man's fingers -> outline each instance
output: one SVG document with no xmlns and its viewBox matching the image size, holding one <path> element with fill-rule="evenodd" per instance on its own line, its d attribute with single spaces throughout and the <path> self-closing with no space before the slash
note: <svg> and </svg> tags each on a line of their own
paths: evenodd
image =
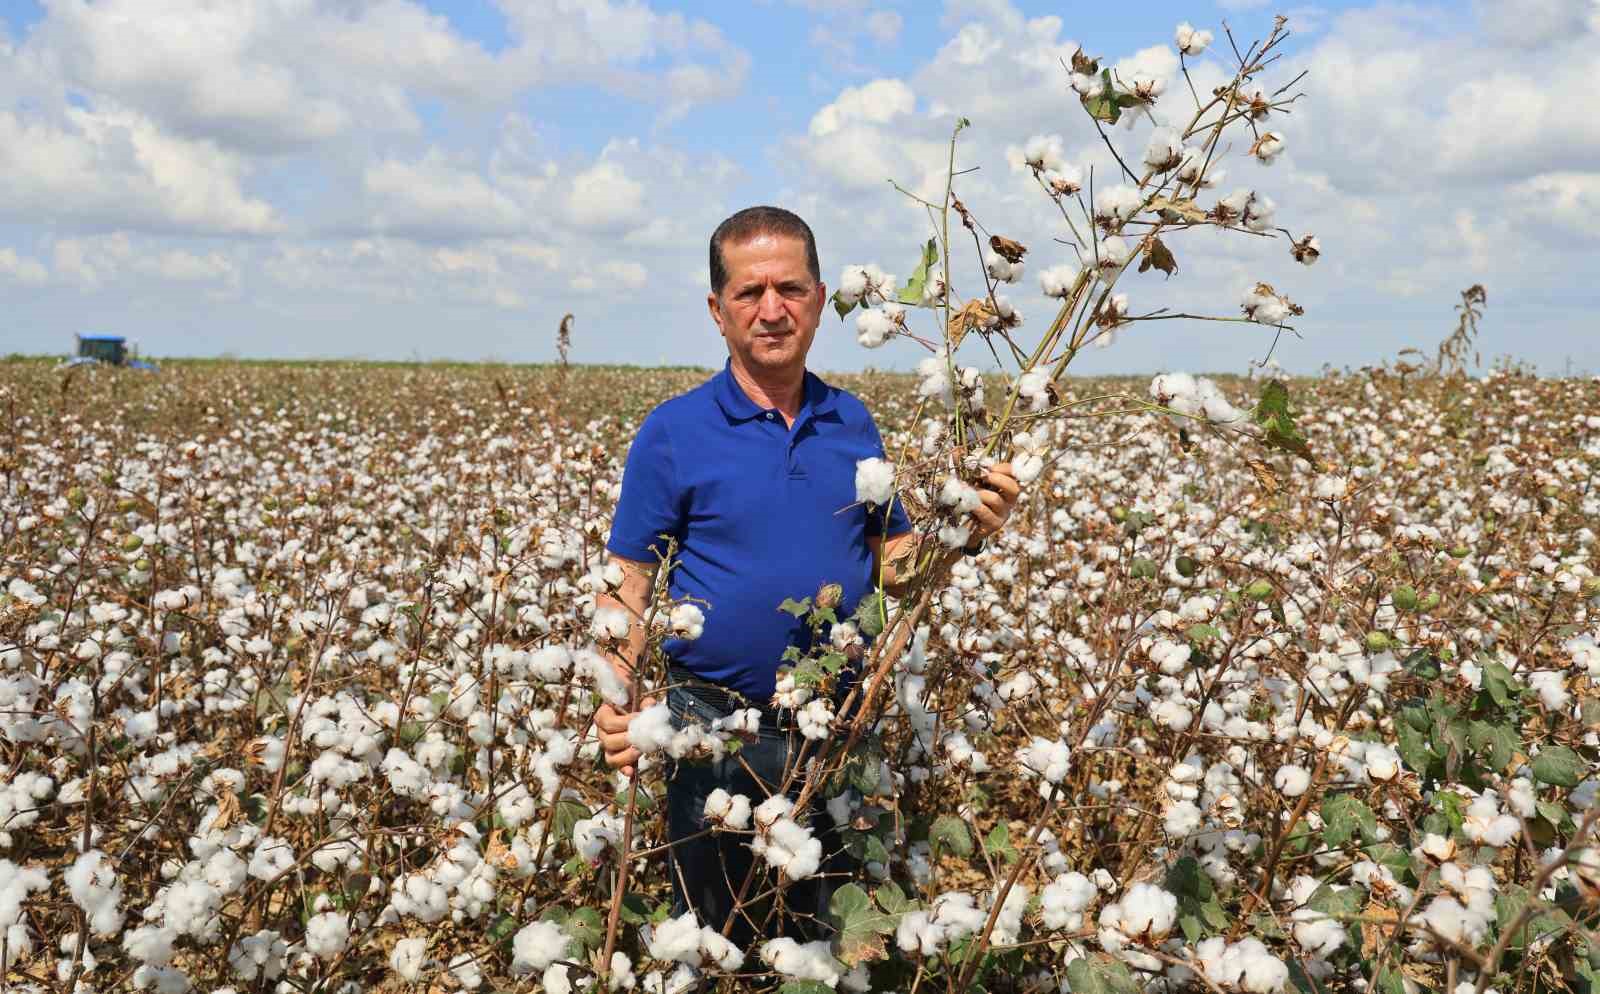
<svg viewBox="0 0 1600 994">
<path fill-rule="evenodd" d="M 993 466 L 985 476 L 984 481 L 990 489 L 1009 498 L 1008 503 L 1020 494 L 1021 486 L 1008 463 L 1001 463 Z"/>
<path fill-rule="evenodd" d="M 609 702 L 600 706 L 595 713 L 595 725 L 604 733 L 625 732 L 632 717 L 632 712 L 619 712 Z"/>
<path fill-rule="evenodd" d="M 606 763 L 613 768 L 620 769 L 624 772 L 628 772 L 640 756 L 640 752 L 635 748 L 631 748 L 615 753 L 608 751 L 605 756 Z"/>
</svg>

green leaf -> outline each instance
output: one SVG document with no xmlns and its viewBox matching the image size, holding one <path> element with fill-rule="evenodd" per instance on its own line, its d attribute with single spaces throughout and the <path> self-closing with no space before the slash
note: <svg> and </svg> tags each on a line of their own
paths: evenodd
<svg viewBox="0 0 1600 994">
<path fill-rule="evenodd" d="M 1303 434 L 1299 430 L 1289 409 L 1289 398 L 1287 386 L 1281 381 L 1274 379 L 1263 385 L 1260 397 L 1253 413 L 1254 421 L 1263 428 L 1264 443 L 1270 448 L 1276 448 L 1293 453 L 1315 466 L 1316 461 Z"/>
<path fill-rule="evenodd" d="M 552 829 L 557 839 L 567 840 L 572 837 L 573 828 L 577 822 L 591 816 L 590 810 L 583 804 L 570 799 L 562 799 L 556 803 L 556 808 L 553 820 Z"/>
<path fill-rule="evenodd" d="M 884 613 L 883 596 L 879 590 L 873 589 L 865 594 L 858 603 L 852 618 L 861 634 L 868 638 L 874 638 L 882 632 L 884 625 Z"/>
<path fill-rule="evenodd" d="M 1406 721 L 1396 722 L 1396 728 L 1398 741 L 1397 750 L 1407 766 L 1422 776 L 1428 776 L 1430 768 L 1439 760 L 1429 747 L 1426 733 L 1418 730 Z"/>
<path fill-rule="evenodd" d="M 824 676 L 817 659 L 806 659 L 792 669 L 792 677 L 797 687 L 815 687 L 820 684 Z"/>
<path fill-rule="evenodd" d="M 1314 910 L 1335 918 L 1348 918 L 1359 914 L 1363 903 L 1362 897 L 1363 891 L 1356 887 L 1347 887 L 1335 890 L 1332 885 L 1325 883 L 1318 887 L 1307 901 L 1307 906 Z"/>
<path fill-rule="evenodd" d="M 836 994 L 835 989 L 821 982 L 814 980 L 789 980 L 782 984 L 779 990 L 779 994 Z"/>
<path fill-rule="evenodd" d="M 1571 923 L 1571 919 L 1563 910 L 1553 908 L 1537 913 L 1522 925 L 1511 939 L 1510 949 L 1525 949 L 1528 943 L 1543 936 L 1561 931 Z M 1515 884 L 1505 884 L 1495 899 L 1498 927 L 1502 931 L 1508 928 L 1528 903 L 1532 895 L 1524 888 Z"/>
<path fill-rule="evenodd" d="M 798 618 L 809 612 L 811 604 L 810 598 L 807 597 L 797 601 L 792 598 L 785 598 L 778 609 L 789 613 Z"/>
<path fill-rule="evenodd" d="M 605 931 L 599 910 L 593 907 L 582 907 L 573 911 L 562 924 L 564 929 L 572 938 L 582 951 L 580 958 L 589 951 L 598 948 L 604 939 Z"/>
<path fill-rule="evenodd" d="M 894 933 L 897 923 L 895 918 L 879 909 L 864 889 L 853 883 L 847 883 L 835 890 L 829 902 L 828 918 L 835 927 L 834 946 L 838 958 L 849 968 L 859 963 L 884 958 L 887 954 L 887 947 L 882 936 Z"/>
<path fill-rule="evenodd" d="M 1496 724 L 1481 720 L 1473 720 L 1469 725 L 1468 740 L 1474 750 L 1483 754 L 1486 762 L 1494 772 L 1501 772 L 1510 762 L 1514 754 L 1521 749 L 1521 740 L 1515 728 L 1509 723 Z"/>
<path fill-rule="evenodd" d="M 1185 632 L 1186 640 L 1193 643 L 1203 642 L 1212 639 L 1218 639 L 1222 636 L 1220 630 L 1210 624 L 1198 623 L 1189 627 Z"/>
<path fill-rule="evenodd" d="M 1073 960 L 1067 966 L 1068 981 L 1073 994 L 1138 994 L 1142 986 L 1135 981 L 1125 964 L 1102 953 L 1094 953 L 1089 956 Z"/>
<path fill-rule="evenodd" d="M 898 295 L 899 303 L 918 305 L 922 303 L 929 270 L 938 257 L 936 239 L 930 238 L 924 247 L 918 263 L 909 279 Z"/>
<path fill-rule="evenodd" d="M 1532 761 L 1531 768 L 1535 779 L 1547 784 L 1569 787 L 1576 785 L 1584 775 L 1587 765 L 1577 753 L 1565 746 L 1554 745 L 1544 748 Z"/>
<path fill-rule="evenodd" d="M 1366 803 L 1350 794 L 1339 794 L 1328 797 L 1323 803 L 1321 813 L 1324 823 L 1323 833 L 1324 841 L 1329 847 L 1341 847 L 1358 833 L 1366 843 L 1376 841 L 1377 816 Z"/>
<path fill-rule="evenodd" d="M 846 304 L 837 290 L 830 299 L 838 315 L 841 320 L 845 317 L 857 306 L 857 301 Z"/>
<path fill-rule="evenodd" d="M 974 845 L 966 823 L 957 816 L 946 814 L 935 819 L 929 831 L 929 839 L 931 847 L 936 850 L 942 847 L 964 857 L 970 857 L 974 851 Z"/>
<path fill-rule="evenodd" d="M 1131 576 L 1136 579 L 1148 579 L 1155 578 L 1158 572 L 1156 564 L 1150 559 L 1143 557 L 1134 557 L 1131 562 Z"/>
<path fill-rule="evenodd" d="M 429 700 L 436 714 L 444 712 L 450 701 L 450 695 L 448 691 L 440 690 L 429 695 Z"/>
<path fill-rule="evenodd" d="M 638 925 L 650 921 L 650 908 L 642 896 L 635 893 L 624 894 L 620 910 L 620 917 L 625 923 Z"/>
<path fill-rule="evenodd" d="M 900 915 L 919 907 L 919 903 L 908 899 L 900 887 L 892 881 L 887 881 L 874 892 L 875 898 L 884 911 L 892 915 Z"/>
<path fill-rule="evenodd" d="M 1006 823 L 1000 821 L 987 835 L 984 840 L 984 850 L 991 856 L 1000 856 L 1008 864 L 1014 862 L 1018 855 L 1010 840 L 1009 829 Z"/>
<path fill-rule="evenodd" d="M 1524 689 L 1513 674 L 1501 662 L 1493 661 L 1484 665 L 1482 685 L 1496 705 L 1503 708 L 1512 705 L 1521 694 Z"/>
<path fill-rule="evenodd" d="M 500 915 L 495 918 L 488 931 L 489 937 L 492 943 L 497 943 L 510 940 L 518 930 L 518 923 L 516 919 L 508 915 Z"/>
<path fill-rule="evenodd" d="M 1574 823 L 1568 810 L 1564 805 L 1551 801 L 1540 800 L 1536 802 L 1536 812 L 1542 818 L 1554 829 L 1558 831 L 1568 831 L 1575 827 Z"/>
</svg>

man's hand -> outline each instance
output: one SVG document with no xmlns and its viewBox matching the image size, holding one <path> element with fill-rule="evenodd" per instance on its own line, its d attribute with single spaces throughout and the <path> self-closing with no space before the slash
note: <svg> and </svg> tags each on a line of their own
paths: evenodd
<svg viewBox="0 0 1600 994">
<path fill-rule="evenodd" d="M 1021 486 L 1009 463 L 996 463 L 986 474 L 978 488 L 982 504 L 971 513 L 977 527 L 972 538 L 975 542 L 1000 532 L 1009 517 L 1020 493 Z"/>
<path fill-rule="evenodd" d="M 652 706 L 655 702 L 653 698 L 645 697 L 636 710 L 620 710 L 608 702 L 602 704 L 595 714 L 595 723 L 599 731 L 599 739 L 607 764 L 621 772 L 625 776 L 631 776 L 640 752 L 629 743 L 627 731 L 630 723 L 639 712 Z"/>
</svg>

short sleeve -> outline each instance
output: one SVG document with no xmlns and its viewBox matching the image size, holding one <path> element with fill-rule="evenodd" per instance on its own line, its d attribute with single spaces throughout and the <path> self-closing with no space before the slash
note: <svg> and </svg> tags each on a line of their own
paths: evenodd
<svg viewBox="0 0 1600 994">
<path fill-rule="evenodd" d="M 901 501 L 897 494 L 887 509 L 880 507 L 869 509 L 866 526 L 867 537 L 882 537 L 895 538 L 912 530 L 912 525 Z M 866 422 L 866 430 L 869 442 L 879 458 L 888 458 L 879 432 L 874 422 L 869 415 Z"/>
<path fill-rule="evenodd" d="M 667 554 L 667 547 L 661 536 L 665 534 L 681 540 L 683 528 L 682 496 L 677 484 L 671 446 L 664 419 L 657 410 L 646 418 L 629 449 L 621 483 L 621 494 L 615 509 L 607 549 L 620 557 L 650 563 Z"/>
</svg>

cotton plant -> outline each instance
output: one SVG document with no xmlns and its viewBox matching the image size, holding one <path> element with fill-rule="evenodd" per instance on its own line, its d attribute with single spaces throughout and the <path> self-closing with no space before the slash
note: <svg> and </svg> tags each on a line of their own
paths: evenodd
<svg viewBox="0 0 1600 994">
<path fill-rule="evenodd" d="M 1181 229 L 1202 225 L 1260 247 L 1291 212 L 1266 195 L 1272 171 L 1304 148 L 1282 140 L 1283 97 L 1253 78 L 1222 93 L 1235 115 L 1227 137 L 1184 127 L 1187 86 L 1069 61 L 1062 93 L 1101 124 L 1123 160 L 1071 161 L 1059 136 L 1020 136 L 1013 160 L 1064 242 L 989 237 L 977 202 L 952 211 L 901 280 L 869 266 L 843 275 L 860 343 L 918 354 L 914 374 L 852 380 L 883 426 L 884 453 L 857 466 L 851 512 L 879 516 L 903 500 L 939 559 L 968 524 L 983 468 L 1008 459 L 1027 492 L 1005 531 L 904 599 L 869 597 L 846 615 L 837 590 L 798 591 L 786 610 L 815 636 L 778 682 L 794 740 L 818 773 L 806 799 L 713 791 L 698 812 L 704 831 L 750 851 L 772 898 L 827 874 L 840 844 L 856 858 L 812 936 L 734 944 L 717 923 L 671 914 L 660 785 L 677 764 L 729 762 L 767 730 L 756 706 L 710 722 L 672 718 L 655 648 L 715 624 L 716 606 L 657 597 L 639 619 L 600 607 L 625 578 L 601 553 L 637 413 L 698 381 L 693 372 L 517 369 L 218 366 L 137 382 L 82 370 L 69 385 L 29 363 L 8 364 L 0 385 L 13 427 L 0 458 L 0 744 L 9 765 L 0 801 L 0 932 L 9 966 L 43 986 L 181 991 L 400 985 L 664 992 L 775 981 L 845 990 L 1290 990 L 1341 984 L 1516 991 L 1584 957 L 1578 926 L 1600 901 L 1594 679 L 1600 672 L 1593 460 L 1600 451 L 1600 415 L 1590 379 L 1419 371 L 1407 358 L 1279 390 L 1269 361 L 1255 383 L 1172 370 L 1139 385 L 1057 376 L 1062 357 L 1148 328 L 1140 281 L 1182 254 Z M 644 755 L 631 777 L 604 769 L 590 722 L 598 704 L 653 696 L 633 734 Z M 1288 334 L 1301 282 L 1292 278 L 1223 299 L 1241 333 Z M 1233 46 L 1186 24 L 1173 40 L 1195 81 Z M 637 686 L 614 673 L 605 655 L 636 634 L 647 643 Z M 1038 286 L 1066 316 L 1023 314 L 1005 298 Z M 1315 263 L 1322 245 L 1304 233 L 1287 242 L 1294 261 Z M 885 660 L 874 707 L 860 703 Z"/>
</svg>

